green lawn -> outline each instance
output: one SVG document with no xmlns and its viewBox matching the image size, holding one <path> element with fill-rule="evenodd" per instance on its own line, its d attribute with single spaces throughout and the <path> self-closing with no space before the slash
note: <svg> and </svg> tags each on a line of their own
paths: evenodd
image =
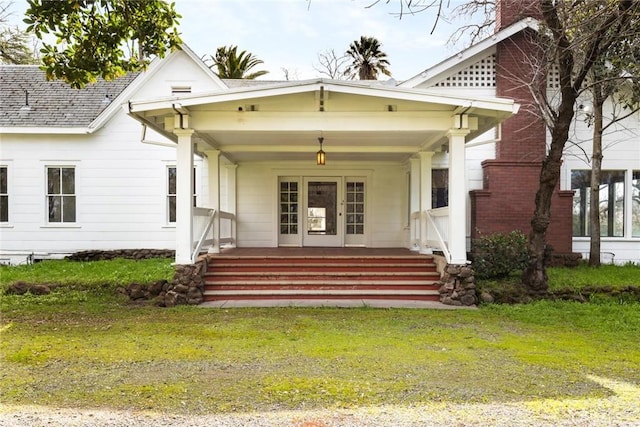
<svg viewBox="0 0 640 427">
<path fill-rule="evenodd" d="M 588 378 L 589 374 L 640 384 L 640 304 L 607 302 L 588 304 L 543 301 L 524 305 L 488 305 L 476 310 L 439 311 L 435 310 L 296 308 L 250 309 L 205 309 L 197 307 L 160 308 L 133 306 L 113 291 L 119 283 L 97 279 L 97 290 L 85 284 L 82 277 L 71 273 L 74 285 L 63 285 L 47 296 L 1 296 L 2 318 L 0 324 L 0 399 L 1 403 L 80 407 L 99 407 L 203 413 L 252 410 L 346 407 L 386 404 L 417 404 L 425 402 L 496 402 L 605 396 L 610 392 Z M 152 280 L 167 278 L 169 261 L 149 264 Z M 8 283 L 2 269 L 2 287 Z M 33 276 L 26 280 L 39 281 Z"/>
</svg>

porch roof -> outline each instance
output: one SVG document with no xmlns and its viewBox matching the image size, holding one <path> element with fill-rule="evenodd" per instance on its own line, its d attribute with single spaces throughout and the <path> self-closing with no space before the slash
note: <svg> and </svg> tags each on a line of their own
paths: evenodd
<svg viewBox="0 0 640 427">
<path fill-rule="evenodd" d="M 438 151 L 447 141 L 448 130 L 461 126 L 455 120 L 458 114 L 466 114 L 469 118 L 469 141 L 517 112 L 519 105 L 510 99 L 492 98 L 470 98 L 431 92 L 423 89 L 403 88 L 375 81 L 351 82 L 323 79 L 303 81 L 275 82 L 253 86 L 242 86 L 209 93 L 129 102 L 126 108 L 131 116 L 173 141 L 178 141 L 173 131 L 179 127 L 192 129 L 199 150 L 220 150 L 229 160 L 237 162 L 260 160 L 310 160 L 317 149 L 317 137 L 324 136 L 324 148 L 333 161 L 346 160 L 374 160 L 403 161 L 419 151 Z"/>
</svg>

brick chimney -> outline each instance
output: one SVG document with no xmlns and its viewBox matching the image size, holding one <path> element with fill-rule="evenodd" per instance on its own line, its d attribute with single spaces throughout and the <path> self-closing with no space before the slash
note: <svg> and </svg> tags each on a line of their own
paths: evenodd
<svg viewBox="0 0 640 427">
<path fill-rule="evenodd" d="M 541 76 L 533 64 L 540 62 L 535 57 L 542 58 L 540 47 L 535 40 L 535 32 L 526 29 L 497 44 L 496 49 L 496 96 L 510 98 L 521 104 L 519 113 L 505 121 L 502 126 L 501 140 L 497 142 L 495 159 L 483 161 L 483 190 L 471 190 L 471 239 L 492 233 L 519 230 L 526 234 L 530 232 L 530 221 L 533 214 L 542 161 L 546 154 L 546 127 L 537 113 L 537 109 L 527 84 L 538 85 L 538 89 L 544 91 L 546 87 L 546 76 Z M 554 195 L 551 221 L 547 234 L 547 239 L 557 253 L 570 253 L 572 249 L 572 191 L 559 191 L 559 185 Z M 539 0 L 496 0 L 496 27 L 499 31 L 527 17 L 540 18 Z"/>
<path fill-rule="evenodd" d="M 541 13 L 539 7 L 539 1 L 535 0 L 496 0 L 496 32 L 501 30 L 527 17 L 532 17 L 537 19 L 541 18 Z"/>
</svg>

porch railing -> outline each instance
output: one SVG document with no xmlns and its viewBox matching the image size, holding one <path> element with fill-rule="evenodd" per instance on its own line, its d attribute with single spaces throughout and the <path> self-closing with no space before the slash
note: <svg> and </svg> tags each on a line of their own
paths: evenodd
<svg viewBox="0 0 640 427">
<path fill-rule="evenodd" d="M 449 208 L 447 207 L 433 209 L 413 212 L 411 216 L 413 233 L 412 238 L 412 246 L 420 251 L 428 248 L 433 248 L 441 251 L 448 262 L 452 261 L 448 246 Z"/>
<path fill-rule="evenodd" d="M 194 242 L 192 256 L 192 260 L 195 260 L 202 250 L 207 246 L 211 247 L 216 244 L 216 237 L 219 245 L 231 245 L 235 244 L 235 215 L 231 213 L 216 210 L 209 208 L 195 207 L 193 211 L 194 216 L 192 241 Z M 214 236 L 214 222 L 219 216 L 220 224 L 219 236 Z"/>
<path fill-rule="evenodd" d="M 221 211 L 219 212 L 220 220 L 220 230 L 219 243 L 221 246 L 228 245 L 235 245 L 236 227 L 236 218 L 234 214 L 227 212 Z"/>
</svg>

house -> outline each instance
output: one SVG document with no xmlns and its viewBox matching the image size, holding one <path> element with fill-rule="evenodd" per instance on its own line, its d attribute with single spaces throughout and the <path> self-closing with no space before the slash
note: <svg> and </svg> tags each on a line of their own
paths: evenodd
<svg viewBox="0 0 640 427">
<path fill-rule="evenodd" d="M 89 249 L 175 249 L 176 264 L 192 264 L 202 249 L 215 253 L 226 245 L 248 248 L 323 247 L 409 248 L 419 253 L 442 252 L 450 265 L 466 264 L 470 238 L 497 231 L 528 230 L 539 169 L 546 145 L 546 130 L 519 106 L 528 100 L 501 72 L 515 65 L 524 33 L 535 29 L 535 22 L 504 13 L 498 33 L 404 82 L 368 82 L 319 79 L 283 82 L 219 80 L 187 47 L 153 63 L 147 72 L 76 91 L 59 82 L 46 82 L 36 67 L 0 67 L 0 132 L 3 140 L 0 156 L 0 257 L 5 262 L 24 262 L 32 258 L 49 258 Z M 632 116 L 606 152 L 603 167 L 607 181 L 600 190 L 606 201 L 607 237 L 603 237 L 603 251 L 612 253 L 616 262 L 640 262 L 640 146 L 634 140 L 640 118 Z M 549 240 L 557 253 L 588 252 L 585 204 L 588 147 L 569 147 L 554 204 Z M 577 119 L 574 135 L 587 142 L 589 130 L 584 122 Z M 553 74 L 549 79 L 549 90 L 553 90 Z"/>
<path fill-rule="evenodd" d="M 127 116 L 121 106 L 129 101 L 163 95 L 170 96 L 189 90 L 205 92 L 226 87 L 199 59 L 188 47 L 160 61 L 155 61 L 145 73 L 129 75 L 111 82 L 100 81 L 81 90 L 72 89 L 62 81 L 46 81 L 44 73 L 34 66 L 0 66 L 0 256 L 2 263 L 23 263 L 33 260 L 61 257 L 77 251 L 97 249 L 103 250 L 140 248 L 171 249 L 175 246 L 175 149 L 150 131 L 142 136 L 140 124 Z M 195 159 L 196 182 L 200 183 L 205 173 L 200 159 Z M 195 193 L 196 200 L 203 195 Z"/>
</svg>

